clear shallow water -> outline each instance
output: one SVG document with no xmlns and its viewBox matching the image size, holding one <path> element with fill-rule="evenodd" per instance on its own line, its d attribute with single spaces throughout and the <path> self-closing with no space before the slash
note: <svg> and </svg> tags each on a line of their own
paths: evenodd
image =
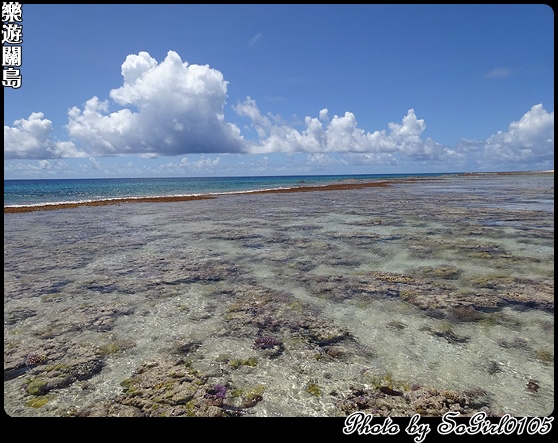
<svg viewBox="0 0 558 443">
<path fill-rule="evenodd" d="M 383 180 L 391 178 L 404 178 L 412 176 L 438 176 L 443 174 L 401 174 L 395 175 L 373 174 L 375 175 L 289 176 L 235 177 L 168 178 L 90 179 L 4 180 L 4 206 L 25 205 L 37 205 L 67 202 L 77 202 L 135 197 L 174 196 L 240 192 L 276 188 L 288 188 L 306 185 L 323 185 L 348 180 Z"/>
<path fill-rule="evenodd" d="M 205 201 L 91 207 L 5 215 L 4 238 L 4 409 L 12 416 L 59 416 L 79 413 L 172 415 L 207 414 L 208 389 L 216 384 L 228 387 L 224 405 L 237 405 L 246 414 L 257 416 L 346 416 L 356 402 L 392 415 L 406 416 L 442 407 L 430 391 L 483 391 L 483 407 L 516 415 L 547 415 L 554 410 L 554 231 L 553 204 L 540 208 L 540 202 L 553 202 L 553 175 L 458 177 L 360 190 L 264 195 L 228 195 Z M 255 344 L 261 335 L 275 337 L 283 346 L 260 350 Z M 406 394 L 400 398 L 376 394 L 378 387 L 387 385 Z M 120 409 L 98 409 L 105 401 Z M 31 354 L 38 356 L 36 365 L 28 361 Z M 364 390 L 357 397 L 353 387 Z"/>
</svg>

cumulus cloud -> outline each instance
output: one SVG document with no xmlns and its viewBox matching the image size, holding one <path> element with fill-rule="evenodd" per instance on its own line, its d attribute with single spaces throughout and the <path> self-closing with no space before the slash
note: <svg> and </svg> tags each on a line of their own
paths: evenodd
<svg viewBox="0 0 558 443">
<path fill-rule="evenodd" d="M 452 150 L 440 145 L 429 139 L 424 140 L 420 137 L 426 126 L 423 120 L 417 118 L 413 109 L 409 109 L 407 115 L 403 117 L 401 124 L 389 123 L 389 131 L 383 130 L 371 132 L 367 132 L 358 127 L 356 116 L 350 112 L 346 112 L 341 116 L 335 115 L 330 119 L 327 107 L 321 110 L 318 117 L 305 117 L 304 122 L 306 128 L 301 132 L 286 124 L 275 124 L 270 117 L 262 115 L 254 100 L 249 97 L 234 107 L 235 111 L 240 115 L 250 118 L 253 126 L 260 139 L 258 143 L 250 145 L 249 150 L 254 153 L 289 152 L 324 153 L 333 152 L 370 153 L 378 154 L 396 152 L 403 155 L 419 159 L 441 159 L 449 156 L 456 155 Z"/>
<path fill-rule="evenodd" d="M 52 122 L 39 112 L 32 113 L 29 118 L 15 121 L 13 126 L 4 126 L 4 159 L 31 159 L 42 160 L 79 157 L 89 158 L 89 167 L 100 168 L 94 158 L 130 155 L 143 158 L 160 157 L 177 157 L 192 154 L 267 154 L 280 153 L 309 155 L 309 164 L 323 167 L 336 164 L 409 164 L 413 162 L 437 162 L 450 161 L 454 164 L 473 165 L 507 163 L 553 162 L 554 138 L 554 114 L 546 112 L 541 104 L 535 105 L 518 121 L 511 123 L 506 131 L 500 131 L 485 140 L 462 140 L 452 149 L 424 136 L 426 122 L 417 116 L 414 109 L 408 109 L 400 122 L 388 123 L 386 128 L 369 132 L 359 127 L 357 117 L 351 111 L 332 115 L 327 108 L 320 109 L 316 116 L 306 116 L 299 125 L 287 123 L 279 116 L 261 112 L 255 100 L 249 97 L 232 107 L 239 117 L 246 118 L 256 134 L 255 139 L 245 139 L 237 125 L 225 121 L 224 110 L 226 105 L 228 83 L 221 72 L 206 65 L 187 64 L 175 51 L 169 51 L 161 63 L 145 52 L 128 55 L 121 66 L 122 86 L 110 91 L 105 101 L 94 96 L 80 107 L 74 106 L 68 112 L 67 128 L 71 141 L 58 141 L 53 138 Z M 203 170 L 220 166 L 217 160 L 203 159 L 198 162 L 189 162 L 185 156 L 179 163 L 171 163 L 169 167 Z M 488 74 L 493 77 L 507 75 L 507 71 L 499 68 Z"/>
<path fill-rule="evenodd" d="M 146 52 L 130 55 L 126 58 L 121 70 L 124 82 L 121 87 L 110 92 L 110 98 L 120 105 L 129 107 L 109 113 L 109 103 L 94 97 L 85 103 L 84 110 L 74 107 L 69 111 L 68 129 L 70 136 L 78 140 L 90 149 L 92 154 L 105 156 L 125 154 L 143 154 L 159 156 L 195 153 L 243 152 L 243 139 L 238 128 L 224 120 L 224 108 L 227 96 L 227 84 L 221 72 L 206 66 L 184 63 L 176 52 L 170 50 L 165 59 L 159 63 Z"/>
<path fill-rule="evenodd" d="M 57 141 L 50 136 L 53 130 L 51 121 L 44 118 L 43 113 L 37 112 L 30 115 L 28 119 L 19 119 L 14 122 L 14 127 L 4 126 L 4 159 L 42 159 L 59 158 L 84 157 L 85 155 L 77 150 L 75 146 L 72 142 Z"/>
<path fill-rule="evenodd" d="M 496 159 L 508 162 L 538 162 L 553 159 L 554 155 L 554 112 L 549 113 L 543 108 L 542 104 L 536 104 L 518 121 L 512 122 L 506 132 L 499 131 L 486 141 L 485 152 L 486 157 L 490 159 Z"/>
</svg>

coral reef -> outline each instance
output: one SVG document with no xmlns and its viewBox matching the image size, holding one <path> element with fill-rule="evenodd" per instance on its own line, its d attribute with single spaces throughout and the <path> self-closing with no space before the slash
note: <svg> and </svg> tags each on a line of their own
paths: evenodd
<svg viewBox="0 0 558 443">
<path fill-rule="evenodd" d="M 282 346 L 282 342 L 279 340 L 273 337 L 269 336 L 261 336 L 257 338 L 256 338 L 254 342 L 253 347 L 255 349 L 267 349 L 272 348 L 276 346 L 278 347 Z"/>
<path fill-rule="evenodd" d="M 441 417 L 447 412 L 458 412 L 462 416 L 471 416 L 480 411 L 485 412 L 488 416 L 499 417 L 504 415 L 503 411 L 493 410 L 488 406 L 489 400 L 483 390 L 471 391 L 439 390 L 422 386 L 415 386 L 411 389 L 401 391 L 386 387 L 372 389 L 361 387 L 351 386 L 348 392 L 338 400 L 337 407 L 347 415 L 357 411 L 361 411 L 382 417 L 409 417 L 416 414 L 426 417 Z"/>
<path fill-rule="evenodd" d="M 15 416 L 229 416 L 314 415 L 343 416 L 358 410 L 384 416 L 440 416 L 448 410 L 470 415 L 481 410 L 494 417 L 504 408 L 514 414 L 542 415 L 553 408 L 554 251 L 553 180 L 477 176 L 448 178 L 385 188 L 366 188 L 322 192 L 249 194 L 163 204 L 153 203 L 6 214 L 4 282 L 4 377 L 6 413 Z M 510 401 L 509 391 L 522 392 L 522 402 Z M 382 372 L 406 374 L 400 382 Z M 436 380 L 436 386 L 427 386 L 423 381 Z M 482 383 L 482 389 L 464 389 Z"/>
<path fill-rule="evenodd" d="M 228 392 L 236 387 L 218 383 L 209 385 L 207 376 L 192 368 L 190 364 L 181 359 L 175 361 L 167 360 L 149 362 L 142 365 L 133 373 L 131 377 L 121 382 L 122 394 L 109 401 L 93 403 L 78 410 L 67 410 L 66 414 L 80 417 L 111 416 L 166 417 L 174 416 L 201 417 L 219 417 L 242 416 L 250 413 L 249 409 L 257 404 L 262 398 L 261 394 L 243 397 L 238 395 L 229 397 Z"/>
</svg>

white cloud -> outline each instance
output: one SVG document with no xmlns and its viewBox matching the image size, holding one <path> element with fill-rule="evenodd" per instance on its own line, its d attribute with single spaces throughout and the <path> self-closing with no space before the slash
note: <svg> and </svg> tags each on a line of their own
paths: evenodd
<svg viewBox="0 0 558 443">
<path fill-rule="evenodd" d="M 43 118 L 44 114 L 39 112 L 30 114 L 29 119 L 19 119 L 14 122 L 14 127 L 4 126 L 4 159 L 43 159 L 60 158 L 83 157 L 86 155 L 77 150 L 72 142 L 57 141 L 51 138 L 51 134 L 53 130 L 51 121 Z"/>
<path fill-rule="evenodd" d="M 201 158 L 195 161 L 190 161 L 187 157 L 183 157 L 180 162 L 180 167 L 185 168 L 189 170 L 198 172 L 202 171 L 211 172 L 220 164 L 221 160 L 219 156 L 213 159 L 203 156 Z"/>
<path fill-rule="evenodd" d="M 52 169 L 52 167 L 51 163 L 47 160 L 40 160 L 39 163 L 39 169 L 48 170 Z"/>
<path fill-rule="evenodd" d="M 314 167 L 322 168 L 326 167 L 337 166 L 344 166 L 349 165 L 347 161 L 343 159 L 338 159 L 331 156 L 327 154 L 319 153 L 314 154 L 308 154 L 308 162 Z"/>
<path fill-rule="evenodd" d="M 39 112 L 32 113 L 28 119 L 15 120 L 14 126 L 4 126 L 4 159 L 28 159 L 43 160 L 78 157 L 89 158 L 88 168 L 103 168 L 94 158 L 129 155 L 141 158 L 174 157 L 195 154 L 257 154 L 288 153 L 311 154 L 307 163 L 323 167 L 338 164 L 405 164 L 412 168 L 413 162 L 437 163 L 450 161 L 455 166 L 498 166 L 503 163 L 553 162 L 554 140 L 554 114 L 546 112 L 541 104 L 535 105 L 518 121 L 511 123 L 507 131 L 499 131 L 484 141 L 462 140 L 452 149 L 423 136 L 426 126 L 425 121 L 417 117 L 414 109 L 409 109 L 400 122 L 387 124 L 387 128 L 369 132 L 359 127 L 357 117 L 351 112 L 332 116 L 327 108 L 319 110 L 317 117 L 307 116 L 298 124 L 285 122 L 280 116 L 262 113 L 253 99 L 249 97 L 232 108 L 239 116 L 247 118 L 257 137 L 253 140 L 245 139 L 236 125 L 226 122 L 224 116 L 228 83 L 221 72 L 210 67 L 183 62 L 177 52 L 169 51 L 162 62 L 158 62 L 146 52 L 128 55 L 121 66 L 122 86 L 109 92 L 109 99 L 101 100 L 95 95 L 80 108 L 74 105 L 69 111 L 67 128 L 71 141 L 54 141 L 52 122 Z M 179 162 L 170 162 L 167 168 L 186 168 L 190 171 L 209 171 L 224 167 L 218 159 L 204 158 L 192 163 L 185 157 Z M 491 75 L 505 75 L 504 71 L 494 70 Z"/>
<path fill-rule="evenodd" d="M 350 164 L 355 166 L 372 165 L 384 165 L 395 166 L 399 163 L 392 153 L 348 153 L 344 156 Z"/>
<path fill-rule="evenodd" d="M 64 176 L 70 169 L 69 165 L 63 160 L 39 160 L 38 162 L 34 160 L 13 160 L 5 163 L 4 168 L 5 179 L 9 176 L 31 178 L 56 177 Z"/>
<path fill-rule="evenodd" d="M 183 62 L 176 52 L 170 51 L 160 64 L 146 52 L 128 56 L 122 66 L 123 86 L 110 92 L 110 98 L 119 105 L 132 107 L 108 113 L 109 103 L 94 97 L 86 102 L 83 111 L 74 106 L 69 112 L 68 131 L 73 138 L 77 139 L 94 155 L 142 154 L 155 156 L 176 155 L 193 153 L 243 152 L 244 143 L 237 126 L 224 121 L 224 108 L 227 96 L 227 83 L 220 72 L 207 66 L 193 65 Z"/>
<path fill-rule="evenodd" d="M 249 44 L 250 47 L 254 46 L 257 42 L 261 40 L 262 36 L 262 34 L 261 33 L 257 33 L 250 39 Z"/>
<path fill-rule="evenodd" d="M 206 175 L 210 176 L 215 174 L 219 175 L 222 166 L 221 157 L 218 155 L 212 158 L 203 154 L 196 159 L 192 159 L 186 156 L 179 159 L 172 157 L 167 161 L 156 166 L 145 166 L 143 170 L 143 175 L 156 176 L 174 176 L 187 174 L 190 175 Z M 132 170 L 134 167 L 133 163 L 126 166 L 128 170 Z M 193 155 L 197 157 L 198 153 Z"/>
<path fill-rule="evenodd" d="M 93 169 L 99 170 L 103 170 L 104 169 L 101 163 L 96 159 L 92 157 L 91 156 L 88 160 L 90 161 L 90 167 Z"/>
<path fill-rule="evenodd" d="M 423 160 L 429 159 L 440 160 L 455 155 L 453 151 L 428 139 L 423 141 L 420 136 L 426 127 L 424 120 L 417 118 L 413 109 L 409 109 L 407 115 L 403 117 L 401 124 L 389 123 L 389 132 L 384 130 L 371 132 L 367 132 L 359 128 L 356 117 L 353 113 L 347 112 L 342 116 L 335 115 L 330 119 L 327 108 L 319 111 L 319 118 L 306 116 L 304 122 L 306 129 L 301 132 L 286 124 L 275 124 L 268 116 L 262 116 L 254 100 L 249 97 L 244 101 L 233 108 L 241 116 L 250 118 L 260 140 L 250 146 L 250 153 L 293 152 L 321 153 L 336 152 L 371 153 L 377 154 L 386 153 L 394 153 Z"/>
<path fill-rule="evenodd" d="M 501 78 L 508 77 L 510 74 L 510 70 L 507 68 L 496 68 L 486 73 L 486 78 Z"/>
<path fill-rule="evenodd" d="M 499 160 L 509 162 L 539 162 L 553 159 L 554 155 L 554 112 L 549 113 L 543 108 L 542 104 L 537 104 L 532 107 L 519 121 L 515 121 L 510 124 L 507 132 L 498 131 L 498 132 L 486 140 L 485 155 L 488 160 Z"/>
</svg>

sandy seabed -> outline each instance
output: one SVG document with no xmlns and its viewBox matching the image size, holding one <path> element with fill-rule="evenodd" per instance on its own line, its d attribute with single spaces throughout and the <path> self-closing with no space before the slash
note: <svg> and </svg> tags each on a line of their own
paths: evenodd
<svg viewBox="0 0 558 443">
<path fill-rule="evenodd" d="M 545 416 L 554 409 L 554 201 L 553 174 L 479 174 L 426 179 L 344 184 L 206 197 L 166 197 L 142 200 L 96 202 L 29 212 L 5 211 L 4 229 L 4 409 L 11 417 L 96 416 L 164 416 L 345 417 L 357 410 L 383 417 L 440 416 L 452 410 L 468 417 L 481 410 L 491 416 Z"/>
</svg>

